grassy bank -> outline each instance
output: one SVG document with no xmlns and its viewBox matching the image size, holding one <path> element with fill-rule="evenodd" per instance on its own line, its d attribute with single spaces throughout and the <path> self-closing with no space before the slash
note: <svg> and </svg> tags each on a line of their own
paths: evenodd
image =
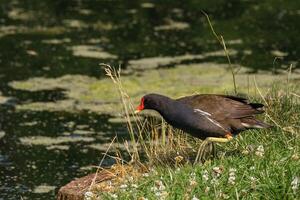
<svg viewBox="0 0 300 200">
<path fill-rule="evenodd" d="M 107 199 L 214 199 L 300 199 L 299 187 L 300 183 L 300 142 L 299 138 L 300 120 L 300 112 L 299 97 L 295 92 L 295 84 L 278 85 L 262 94 L 257 87 L 257 96 L 248 96 L 251 100 L 262 102 L 267 106 L 266 114 L 262 118 L 275 127 L 265 130 L 250 130 L 243 133 L 228 144 L 217 144 L 217 157 L 206 157 L 202 163 L 192 165 L 197 149 L 201 141 L 190 137 L 178 130 L 174 130 L 163 122 L 154 122 L 148 118 L 141 120 L 132 114 L 133 108 L 123 86 L 118 72 L 110 68 L 107 74 L 112 77 L 120 92 L 131 141 L 127 148 L 133 160 L 126 164 L 136 169 L 135 173 L 123 169 L 122 178 L 117 181 L 108 181 L 97 187 L 91 187 L 92 196 Z M 126 162 L 122 160 L 122 156 L 118 154 L 118 163 L 114 168 L 122 168 Z M 144 164 L 140 164 L 142 160 Z"/>
<path fill-rule="evenodd" d="M 194 197 L 201 199 L 300 199 L 299 184 L 300 169 L 299 154 L 299 148 L 300 146 L 299 137 L 291 133 L 276 129 L 265 131 L 248 131 L 231 143 L 219 146 L 218 153 L 218 157 L 194 166 L 190 164 L 179 165 L 176 167 L 154 166 L 148 177 L 144 176 L 136 181 L 132 182 L 128 181 L 121 184 L 115 192 L 104 195 L 107 199 L 113 199 L 113 197 L 118 197 L 118 199 L 138 199 L 142 197 L 150 199 L 160 199 L 164 197 L 167 199 L 191 199 Z"/>
</svg>

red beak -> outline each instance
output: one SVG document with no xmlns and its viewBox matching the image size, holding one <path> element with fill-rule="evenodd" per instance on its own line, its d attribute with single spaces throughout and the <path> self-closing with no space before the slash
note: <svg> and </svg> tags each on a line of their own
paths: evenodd
<svg viewBox="0 0 300 200">
<path fill-rule="evenodd" d="M 134 113 L 138 113 L 144 109 L 144 98 L 142 98 L 140 104 L 137 108 Z"/>
</svg>

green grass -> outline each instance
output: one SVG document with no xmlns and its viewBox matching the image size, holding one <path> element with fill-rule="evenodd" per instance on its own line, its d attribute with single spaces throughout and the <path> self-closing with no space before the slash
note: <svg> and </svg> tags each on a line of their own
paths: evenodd
<svg viewBox="0 0 300 200">
<path fill-rule="evenodd" d="M 246 199 L 299 199 L 300 195 L 299 188 L 294 195 L 291 184 L 295 177 L 300 177 L 300 161 L 296 157 L 299 153 L 300 141 L 296 138 L 288 133 L 273 129 L 268 131 L 249 131 L 243 134 L 243 137 L 238 139 L 230 144 L 221 146 L 218 150 L 219 156 L 202 164 L 194 166 L 188 164 L 174 168 L 160 166 L 154 168 L 156 173 L 150 171 L 150 176 L 142 178 L 137 182 L 138 188 L 134 189 L 128 184 L 127 190 L 119 190 L 116 193 L 120 199 L 136 199 L 143 197 L 150 199 L 159 199 L 156 194 L 152 189 L 157 181 L 162 181 L 167 195 L 167 199 L 191 199 L 194 195 L 200 199 L 215 199 L 227 197 L 231 199 L 237 199 L 241 198 Z M 231 168 L 236 170 L 235 175 L 235 184 L 228 184 L 229 172 Z M 217 179 L 213 167 L 219 167 L 224 170 Z M 264 155 L 257 155 L 257 149 L 261 144 L 264 149 Z M 206 182 L 202 177 L 207 170 L 209 179 Z M 196 180 L 196 185 L 193 186 L 192 180 Z M 207 188 L 211 188 L 209 192 L 205 192 Z M 194 179 L 192 174 L 195 173 Z"/>
<path fill-rule="evenodd" d="M 120 189 L 115 193 L 119 199 L 136 199 L 143 197 L 150 199 L 159 199 L 156 192 L 151 188 L 155 187 L 157 181 L 161 180 L 165 188 L 167 194 L 166 199 L 190 199 L 194 196 L 200 199 L 222 199 L 226 197 L 233 199 L 300 199 L 300 194 L 299 189 L 293 193 L 291 182 L 296 178 L 300 176 L 300 160 L 296 158 L 300 145 L 299 141 L 292 137 L 285 136 L 283 132 L 277 131 L 255 131 L 246 133 L 244 137 L 233 143 L 220 148 L 218 153 L 223 154 L 217 158 L 204 162 L 206 163 L 194 166 L 187 164 L 176 168 L 164 167 L 155 167 L 155 172 L 150 172 L 150 177 L 145 177 L 134 183 L 139 187 L 133 189 L 128 182 L 128 188 L 124 190 Z M 229 170 L 232 168 L 236 170 L 235 177 L 235 184 L 228 184 Z M 264 149 L 264 156 L 258 156 L 255 153 L 259 145 L 263 145 Z M 214 167 L 219 167 L 223 169 L 220 177 L 214 179 L 215 176 Z M 255 150 L 245 155 L 246 144 L 251 145 Z M 207 182 L 202 178 L 206 170 L 209 174 Z M 111 199 L 108 193 L 106 199 Z M 192 180 L 197 184 L 193 186 Z M 191 175 L 195 172 L 195 178 Z M 230 147 L 234 147 L 233 151 Z M 209 192 L 205 191 L 209 188 Z"/>
</svg>

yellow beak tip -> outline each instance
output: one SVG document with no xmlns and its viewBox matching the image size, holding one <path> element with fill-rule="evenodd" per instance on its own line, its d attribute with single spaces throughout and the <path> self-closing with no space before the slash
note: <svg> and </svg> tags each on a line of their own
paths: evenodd
<svg viewBox="0 0 300 200">
<path fill-rule="evenodd" d="M 134 113 L 136 114 L 140 112 L 142 110 L 135 110 Z"/>
</svg>

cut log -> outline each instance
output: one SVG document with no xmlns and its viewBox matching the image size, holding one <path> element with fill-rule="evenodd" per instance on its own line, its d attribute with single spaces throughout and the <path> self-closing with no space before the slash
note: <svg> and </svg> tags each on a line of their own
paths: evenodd
<svg viewBox="0 0 300 200">
<path fill-rule="evenodd" d="M 96 175 L 95 173 L 82 177 L 72 181 L 66 185 L 60 188 L 57 196 L 57 200 L 84 200 L 84 196 L 85 192 L 87 192 Z M 99 183 L 113 178 L 114 176 L 113 174 L 106 171 L 100 171 L 97 175 L 96 180 L 95 178 L 95 183 Z"/>
</svg>

